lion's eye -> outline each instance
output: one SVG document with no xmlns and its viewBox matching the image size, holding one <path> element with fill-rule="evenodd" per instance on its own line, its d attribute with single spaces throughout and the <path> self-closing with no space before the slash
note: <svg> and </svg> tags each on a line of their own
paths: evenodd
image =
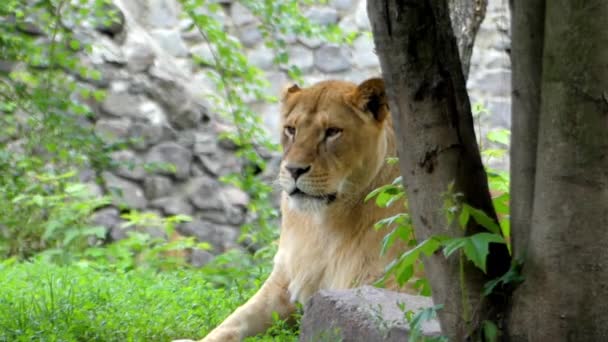
<svg viewBox="0 0 608 342">
<path fill-rule="evenodd" d="M 337 137 L 342 131 L 342 129 L 335 127 L 331 127 L 326 129 L 325 134 L 326 138 L 328 138 Z"/>
<path fill-rule="evenodd" d="M 296 131 L 295 127 L 289 126 L 285 126 L 284 128 L 284 132 L 288 137 L 292 137 L 294 136 Z"/>
</svg>

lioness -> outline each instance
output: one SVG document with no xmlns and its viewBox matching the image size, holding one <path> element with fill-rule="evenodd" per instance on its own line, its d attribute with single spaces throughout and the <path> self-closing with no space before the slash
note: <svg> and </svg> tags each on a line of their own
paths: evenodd
<svg viewBox="0 0 608 342">
<path fill-rule="evenodd" d="M 374 282 L 381 276 L 386 265 L 405 249 L 404 245 L 393 246 L 385 256 L 380 256 L 381 241 L 386 231 L 377 232 L 373 227 L 377 221 L 403 210 L 403 205 L 396 204 L 387 209 L 378 208 L 373 201 L 365 202 L 363 198 L 374 189 L 393 180 L 399 173 L 398 167 L 387 165 L 386 159 L 396 155 L 395 138 L 382 79 L 373 78 L 358 85 L 340 81 L 324 81 L 307 88 L 292 86 L 283 92 L 281 117 L 283 130 L 281 138 L 284 154 L 278 179 L 282 190 L 282 228 L 273 270 L 263 286 L 249 301 L 240 307 L 201 341 L 208 342 L 236 341 L 263 332 L 271 325 L 271 312 L 277 312 L 281 318 L 287 318 L 295 310 L 294 301 L 304 303 L 319 289 L 344 289 Z M 393 282 L 386 287 L 396 288 Z"/>
</svg>

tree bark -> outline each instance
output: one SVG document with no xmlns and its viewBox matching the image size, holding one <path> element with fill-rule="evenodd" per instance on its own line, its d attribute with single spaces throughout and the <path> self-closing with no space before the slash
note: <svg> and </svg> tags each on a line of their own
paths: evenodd
<svg viewBox="0 0 608 342">
<path fill-rule="evenodd" d="M 455 38 L 451 26 L 446 0 L 405 1 L 401 0 L 368 1 L 368 11 L 389 99 L 389 104 L 397 133 L 401 171 L 408 194 L 409 207 L 417 239 L 422 240 L 434 235 L 462 236 L 463 232 L 456 224 L 448 225 L 442 211 L 444 194 L 453 181 L 454 191 L 463 194 L 463 201 L 484 211 L 495 218 L 486 178 L 476 141 L 468 96 Z M 444 304 L 444 309 L 438 313 L 443 332 L 453 341 L 463 341 L 485 319 L 492 318 L 492 305 L 482 297 L 481 290 L 488 277 L 466 261 L 462 274 L 458 256 L 446 259 L 440 252 L 424 261 L 427 276 L 431 284 L 434 302 Z M 503 245 L 491 246 L 487 270 L 502 273 L 509 265 L 509 256 Z M 470 226 L 466 233 L 478 231 L 479 227 Z"/>
<path fill-rule="evenodd" d="M 476 35 L 485 16 L 487 5 L 487 0 L 449 0 L 449 10 L 452 27 L 456 40 L 460 57 L 464 78 L 467 80 L 470 68 L 470 63 Z"/>
<path fill-rule="evenodd" d="M 510 219 L 513 254 L 516 259 L 523 260 L 528 240 L 534 195 L 534 183 L 536 171 L 538 124 L 540 112 L 540 93 L 542 71 L 545 16 L 545 0 L 510 0 L 512 17 L 511 26 L 513 43 L 511 48 L 512 64 L 512 81 L 511 162 Z"/>
<path fill-rule="evenodd" d="M 538 142 L 533 210 L 530 235 L 523 272 L 526 281 L 514 292 L 513 309 L 509 325 L 509 333 L 512 341 L 608 341 L 608 313 L 605 302 L 608 297 L 608 175 L 608 31 L 605 26 L 608 15 L 608 2 L 601 0 L 553 0 L 546 2 L 546 7 Z M 536 47 L 529 51 L 522 47 L 512 58 L 525 60 L 537 54 Z M 526 16 L 523 12 L 515 11 L 516 16 Z M 527 130 L 535 129 L 533 122 L 530 127 L 521 127 Z M 516 6 L 531 0 L 521 0 Z M 515 173 L 512 178 L 525 176 Z M 531 104 L 538 100 L 529 99 Z"/>
</svg>

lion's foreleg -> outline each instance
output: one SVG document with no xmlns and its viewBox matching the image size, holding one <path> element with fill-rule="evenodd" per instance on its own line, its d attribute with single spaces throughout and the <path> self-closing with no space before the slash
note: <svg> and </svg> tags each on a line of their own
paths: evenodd
<svg viewBox="0 0 608 342">
<path fill-rule="evenodd" d="M 201 342 L 232 341 L 239 341 L 246 337 L 255 335 L 265 331 L 272 325 L 272 313 L 276 311 L 281 319 L 287 318 L 294 312 L 295 308 L 294 304 L 290 302 L 289 294 L 287 289 L 288 282 L 284 274 L 275 268 L 264 284 L 256 294 L 243 305 L 236 310 L 217 327 L 206 336 Z"/>
</svg>

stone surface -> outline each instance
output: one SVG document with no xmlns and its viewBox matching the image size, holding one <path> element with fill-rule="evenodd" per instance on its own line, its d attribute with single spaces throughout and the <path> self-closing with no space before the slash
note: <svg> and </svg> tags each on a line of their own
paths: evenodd
<svg viewBox="0 0 608 342">
<path fill-rule="evenodd" d="M 179 226 L 178 231 L 185 236 L 193 236 L 198 239 L 196 240 L 208 242 L 221 252 L 229 248 L 237 246 L 236 240 L 237 241 L 239 234 L 238 230 L 230 226 L 220 225 L 210 222 L 198 219 L 190 221 Z"/>
<path fill-rule="evenodd" d="M 248 58 L 250 63 L 255 66 L 262 69 L 269 69 L 273 66 L 274 54 L 273 50 L 262 45 L 261 45 L 253 49 L 248 52 Z"/>
<path fill-rule="evenodd" d="M 252 24 L 247 24 L 239 28 L 237 34 L 240 41 L 245 47 L 254 47 L 264 39 L 257 23 L 250 23 Z"/>
<path fill-rule="evenodd" d="M 349 11 L 353 9 L 358 2 L 360 0 L 330 0 L 329 2 L 330 6 L 331 6 L 339 11 Z"/>
<path fill-rule="evenodd" d="M 211 66 L 215 64 L 214 59 L 213 51 L 208 43 L 203 43 L 193 46 L 190 50 L 191 56 L 196 56 L 198 62 L 202 63 L 203 65 L 207 65 Z"/>
<path fill-rule="evenodd" d="M 178 57 L 184 57 L 188 55 L 188 48 L 183 40 L 179 31 L 174 29 L 158 29 L 151 32 L 153 37 L 157 40 L 161 48 L 166 52 L 173 56 Z"/>
<path fill-rule="evenodd" d="M 351 65 L 351 55 L 347 48 L 343 46 L 331 45 L 325 45 L 316 50 L 314 56 L 314 64 L 321 72 L 330 73 L 345 71 L 349 69 Z"/>
<path fill-rule="evenodd" d="M 91 217 L 90 221 L 92 225 L 101 226 L 105 227 L 109 231 L 114 228 L 119 226 L 123 221 L 120 217 L 120 212 L 115 208 L 111 207 L 107 207 L 99 210 L 94 213 Z"/>
<path fill-rule="evenodd" d="M 111 194 L 114 205 L 118 207 L 125 207 L 133 209 L 144 209 L 148 205 L 143 190 L 135 183 L 116 176 L 108 172 L 103 172 L 102 177 L 110 194 Z"/>
<path fill-rule="evenodd" d="M 193 249 L 190 255 L 190 259 L 189 261 L 192 266 L 197 267 L 201 267 L 207 264 L 213 260 L 214 259 L 214 255 L 208 251 L 203 250 L 199 249 Z"/>
<path fill-rule="evenodd" d="M 298 67 L 301 71 L 306 73 L 311 71 L 314 65 L 315 61 L 313 54 L 313 52 L 306 48 L 299 46 L 292 46 L 288 51 L 289 60 L 289 64 Z"/>
<path fill-rule="evenodd" d="M 338 13 L 336 9 L 329 7 L 322 7 L 316 6 L 309 9 L 305 12 L 305 16 L 313 23 L 321 25 L 326 25 L 333 24 L 337 23 L 338 19 Z"/>
<path fill-rule="evenodd" d="M 354 63 L 357 67 L 362 68 L 371 68 L 377 66 L 379 63 L 378 57 L 375 52 L 375 48 L 373 40 L 369 35 L 364 34 L 355 39 L 353 46 L 354 50 L 353 55 Z"/>
<path fill-rule="evenodd" d="M 110 156 L 117 165 L 115 172 L 117 175 L 134 180 L 142 180 L 146 174 L 143 165 L 142 159 L 133 152 L 129 150 L 122 150 L 111 153 Z"/>
<path fill-rule="evenodd" d="M 151 200 L 154 199 L 167 196 L 171 193 L 173 189 L 173 185 L 172 181 L 168 178 L 163 176 L 152 175 L 145 178 L 144 183 L 144 192 L 147 198 Z"/>
<path fill-rule="evenodd" d="M 123 13 L 118 6 L 112 3 L 103 3 L 104 12 L 111 14 L 112 18 L 109 22 L 106 20 L 99 20 L 99 17 L 95 22 L 95 28 L 99 31 L 110 36 L 114 36 L 122 32 L 124 28 L 125 22 L 125 18 Z"/>
<path fill-rule="evenodd" d="M 109 143 L 113 143 L 119 141 L 127 139 L 129 135 L 129 131 L 131 127 L 131 120 L 127 118 L 121 118 L 119 119 L 101 119 L 96 122 L 94 130 L 97 135 L 105 141 Z"/>
<path fill-rule="evenodd" d="M 147 155 L 146 159 L 146 163 L 167 164 L 173 165 L 175 169 L 174 173 L 168 170 L 156 170 L 153 172 L 168 175 L 173 175 L 178 179 L 186 179 L 189 175 L 192 158 L 192 153 L 187 149 L 174 142 L 163 142 L 151 148 Z"/>
<path fill-rule="evenodd" d="M 322 290 L 313 296 L 306 305 L 301 323 L 300 341 L 304 342 L 331 341 L 357 342 L 380 341 L 407 341 L 409 336 L 409 327 L 404 318 L 404 313 L 399 308 L 397 303 L 404 303 L 406 309 L 416 312 L 421 309 L 432 307 L 433 303 L 430 297 L 415 296 L 393 292 L 368 286 L 347 290 Z M 438 320 L 423 322 L 421 328 L 423 336 L 428 337 L 441 336 Z"/>
<path fill-rule="evenodd" d="M 154 124 L 147 122 L 139 121 L 141 122 L 135 122 L 131 127 L 128 133 L 129 136 L 133 142 L 134 148 L 141 150 L 145 149 L 151 145 L 155 144 L 161 141 L 164 137 L 164 132 L 163 125 Z"/>
<path fill-rule="evenodd" d="M 158 198 L 150 202 L 150 207 L 152 208 L 161 210 L 164 215 L 176 215 L 180 214 L 185 215 L 193 215 L 193 207 L 185 199 L 175 196 L 177 197 L 168 197 Z"/>
<path fill-rule="evenodd" d="M 255 16 L 245 7 L 239 2 L 234 2 L 230 9 L 230 13 L 232 20 L 235 25 L 239 26 L 247 24 L 254 23 L 256 20 Z"/>
<path fill-rule="evenodd" d="M 140 96 L 132 94 L 124 90 L 110 90 L 106 95 L 106 97 L 101 105 L 102 110 L 107 114 L 113 116 L 122 118 L 127 117 L 137 117 L 141 116 L 139 109 L 139 107 L 143 100 Z"/>
<path fill-rule="evenodd" d="M 154 62 L 156 58 L 156 55 L 149 45 L 137 42 L 133 42 L 135 43 L 125 45 L 123 50 L 128 70 L 135 73 L 140 72 L 146 71 Z"/>
<path fill-rule="evenodd" d="M 172 0 L 146 0 L 148 13 L 147 11 L 146 23 L 152 27 L 163 28 L 169 28 L 177 26 L 179 23 L 179 8 L 176 1 Z"/>
<path fill-rule="evenodd" d="M 192 179 L 185 185 L 184 192 L 188 197 L 190 201 L 197 209 L 206 210 L 213 210 L 222 211 L 224 207 L 224 204 L 219 192 L 220 186 L 219 182 L 211 178 L 205 177 L 200 177 L 195 179 Z"/>
</svg>

